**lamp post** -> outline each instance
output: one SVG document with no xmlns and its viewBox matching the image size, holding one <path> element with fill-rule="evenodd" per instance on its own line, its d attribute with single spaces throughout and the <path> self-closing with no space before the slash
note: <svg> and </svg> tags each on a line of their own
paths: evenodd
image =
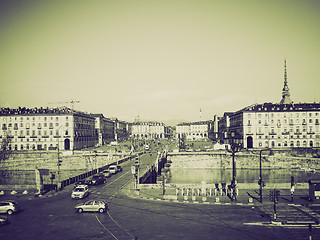
<svg viewBox="0 0 320 240">
<path fill-rule="evenodd" d="M 57 162 L 58 170 L 58 184 L 60 184 L 61 179 L 60 178 L 60 168 L 62 160 L 60 160 L 60 129 L 63 127 L 67 127 L 63 125 L 61 125 L 58 129 L 58 146 L 57 151 L 58 149 L 58 164 Z M 58 189 L 60 189 L 60 188 L 58 185 Z"/>
<path fill-rule="evenodd" d="M 236 153 L 241 151 L 243 147 L 242 143 L 238 141 L 236 141 L 235 134 L 236 136 L 235 132 L 232 131 L 228 137 L 228 135 L 226 131 L 226 138 L 227 136 L 229 140 L 229 143 L 230 149 L 227 144 L 226 147 L 226 151 L 232 154 L 232 179 L 231 186 L 233 190 L 233 194 L 232 199 L 236 196 L 236 192 L 235 194 L 236 188 L 236 170 L 235 155 Z"/>
<path fill-rule="evenodd" d="M 259 167 L 260 173 L 258 184 L 259 184 L 259 193 L 260 201 L 262 204 L 262 190 L 265 185 L 264 181 L 262 179 L 262 152 L 264 151 L 271 150 L 268 148 L 264 149 L 261 149 L 260 152 L 260 163 Z"/>
</svg>

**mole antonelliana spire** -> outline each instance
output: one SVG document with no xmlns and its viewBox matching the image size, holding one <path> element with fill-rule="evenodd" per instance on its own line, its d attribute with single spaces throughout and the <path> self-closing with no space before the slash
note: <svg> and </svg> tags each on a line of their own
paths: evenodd
<svg viewBox="0 0 320 240">
<path fill-rule="evenodd" d="M 282 98 L 280 102 L 280 104 L 292 104 L 293 102 L 290 97 L 289 86 L 288 88 L 287 78 L 286 61 L 285 59 L 284 64 L 284 86 L 282 90 Z"/>
</svg>

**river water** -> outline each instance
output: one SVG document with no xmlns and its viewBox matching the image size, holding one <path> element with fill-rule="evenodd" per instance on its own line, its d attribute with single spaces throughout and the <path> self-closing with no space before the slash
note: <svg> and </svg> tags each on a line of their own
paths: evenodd
<svg viewBox="0 0 320 240">
<path fill-rule="evenodd" d="M 232 178 L 232 169 L 171 169 L 171 177 L 167 181 L 167 183 L 178 184 L 201 184 L 202 181 L 204 181 L 208 184 L 218 183 L 227 182 L 225 183 L 231 182 Z M 262 169 L 262 179 L 267 183 L 289 183 L 291 180 L 291 176 L 294 176 L 295 183 L 306 183 L 310 180 L 320 180 L 320 171 L 314 171 L 295 169 L 277 169 L 269 170 Z M 257 183 L 260 175 L 260 169 L 237 169 L 236 174 L 236 179 L 238 183 Z"/>
</svg>

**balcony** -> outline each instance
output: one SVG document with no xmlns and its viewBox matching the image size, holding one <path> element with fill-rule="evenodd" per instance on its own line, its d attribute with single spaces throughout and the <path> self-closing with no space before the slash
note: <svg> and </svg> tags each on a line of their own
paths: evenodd
<svg viewBox="0 0 320 240">
<path fill-rule="evenodd" d="M 289 132 L 287 130 L 286 132 L 282 132 L 282 135 L 289 135 Z"/>
<path fill-rule="evenodd" d="M 49 136 L 47 135 L 43 135 L 42 138 L 49 138 Z"/>
</svg>

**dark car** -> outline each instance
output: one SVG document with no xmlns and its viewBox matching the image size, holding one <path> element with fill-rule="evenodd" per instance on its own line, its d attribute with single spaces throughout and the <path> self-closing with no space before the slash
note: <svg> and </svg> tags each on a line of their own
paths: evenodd
<svg viewBox="0 0 320 240">
<path fill-rule="evenodd" d="M 122 171 L 122 167 L 118 165 L 117 166 L 117 171 L 120 172 Z"/>
<path fill-rule="evenodd" d="M 0 216 L 0 225 L 4 225 L 9 224 L 9 222 L 8 218 L 4 216 Z"/>
<path fill-rule="evenodd" d="M 89 182 L 90 185 L 96 185 L 100 184 L 105 183 L 106 179 L 104 175 L 105 174 L 100 173 L 98 174 L 93 175 L 90 181 Z"/>
<path fill-rule="evenodd" d="M 74 184 L 74 188 L 75 188 L 80 185 L 88 185 L 88 181 L 84 179 L 78 181 Z"/>
</svg>

